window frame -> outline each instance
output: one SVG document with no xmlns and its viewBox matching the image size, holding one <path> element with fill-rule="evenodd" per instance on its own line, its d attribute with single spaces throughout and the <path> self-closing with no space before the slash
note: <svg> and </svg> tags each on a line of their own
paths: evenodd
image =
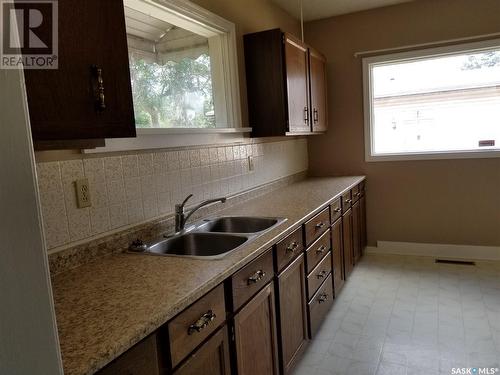
<svg viewBox="0 0 500 375">
<path fill-rule="evenodd" d="M 481 158 L 500 158 L 500 149 L 480 150 L 443 151 L 423 152 L 414 152 L 373 154 L 374 144 L 372 136 L 374 120 L 373 113 L 372 66 L 399 62 L 410 61 L 425 58 L 433 58 L 475 52 L 483 52 L 494 49 L 500 49 L 500 39 L 492 39 L 477 42 L 463 43 L 446 46 L 414 50 L 389 54 L 365 57 L 362 60 L 363 86 L 364 135 L 365 147 L 365 162 L 417 160 L 435 160 L 458 159 Z"/>
<path fill-rule="evenodd" d="M 138 149 L 174 147 L 200 144 L 226 142 L 230 139 L 239 138 L 245 133 L 251 132 L 251 128 L 242 126 L 242 121 L 239 76 L 236 41 L 236 31 L 235 24 L 187 0 L 124 0 L 125 6 L 147 13 L 155 12 L 162 18 L 178 26 L 207 37 L 209 41 L 209 48 L 212 67 L 212 80 L 216 119 L 216 128 L 136 128 L 137 138 L 106 139 L 106 146 L 84 150 L 85 153 L 110 152 Z"/>
</svg>

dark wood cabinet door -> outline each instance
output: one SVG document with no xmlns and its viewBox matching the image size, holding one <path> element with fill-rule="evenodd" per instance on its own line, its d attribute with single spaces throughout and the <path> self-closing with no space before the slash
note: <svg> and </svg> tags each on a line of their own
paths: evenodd
<svg viewBox="0 0 500 375">
<path fill-rule="evenodd" d="M 352 221 L 353 225 L 352 229 L 353 233 L 353 263 L 356 264 L 361 257 L 361 213 L 359 200 L 352 205 Z"/>
<path fill-rule="evenodd" d="M 307 317 L 305 285 L 305 268 L 304 255 L 301 255 L 293 262 L 278 276 L 279 310 L 279 315 L 283 373 L 288 375 L 302 352 L 308 339 L 307 324 Z"/>
<path fill-rule="evenodd" d="M 311 92 L 312 128 L 313 132 L 325 132 L 327 129 L 327 101 L 326 68 L 326 59 L 318 52 L 310 48 L 309 53 L 310 79 Z"/>
<path fill-rule="evenodd" d="M 366 223 L 366 200 L 365 196 L 362 196 L 359 201 L 360 207 L 360 223 L 361 251 L 362 253 L 367 245 Z"/>
<path fill-rule="evenodd" d="M 58 2 L 58 70 L 24 70 L 32 132 L 34 141 L 88 139 L 122 137 L 135 137 L 135 123 L 134 119 L 123 4 L 123 0 L 87 0 L 83 1 L 67 0 Z M 97 72 L 91 67 L 95 65 L 102 70 L 105 108 L 98 108 L 97 83 Z"/>
<path fill-rule="evenodd" d="M 231 375 L 229 353 L 229 345 L 227 332 L 227 328 L 223 327 L 207 341 L 182 364 L 173 374 L 176 375 Z"/>
<path fill-rule="evenodd" d="M 287 87 L 288 109 L 288 131 L 291 133 L 305 133 L 310 132 L 310 125 L 311 111 L 309 107 L 309 96 L 308 51 L 306 46 L 300 41 L 288 34 L 285 34 L 285 63 Z"/>
<path fill-rule="evenodd" d="M 332 240 L 332 267 L 333 279 L 335 294 L 339 294 L 338 293 L 344 284 L 344 274 L 343 259 L 342 236 L 342 220 L 338 219 L 332 226 L 331 230 Z"/>
<path fill-rule="evenodd" d="M 251 375 L 260 374 L 279 375 L 278 365 L 277 344 L 274 292 L 274 285 L 272 281 L 262 290 L 246 305 L 237 313 L 234 319 L 236 352 L 238 375 Z"/>
<path fill-rule="evenodd" d="M 343 244 L 344 271 L 344 278 L 346 281 L 353 269 L 353 218 L 352 211 L 350 208 L 343 216 L 342 220 L 343 234 L 342 238 Z"/>
</svg>

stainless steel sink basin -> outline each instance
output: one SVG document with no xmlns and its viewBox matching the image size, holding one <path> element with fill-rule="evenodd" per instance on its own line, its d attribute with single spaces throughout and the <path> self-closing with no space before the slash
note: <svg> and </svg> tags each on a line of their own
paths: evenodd
<svg viewBox="0 0 500 375">
<path fill-rule="evenodd" d="M 161 255 L 173 255 L 209 259 L 219 258 L 225 255 L 229 252 L 236 249 L 248 240 L 248 237 L 237 235 L 194 232 L 196 233 L 188 233 L 174 236 L 161 241 L 147 248 L 146 252 Z"/>
<path fill-rule="evenodd" d="M 228 216 L 226 217 L 221 217 L 209 220 L 204 224 L 199 225 L 196 229 L 197 232 L 207 232 L 230 233 L 258 233 L 267 230 L 284 220 L 277 218 L 255 217 Z"/>
</svg>

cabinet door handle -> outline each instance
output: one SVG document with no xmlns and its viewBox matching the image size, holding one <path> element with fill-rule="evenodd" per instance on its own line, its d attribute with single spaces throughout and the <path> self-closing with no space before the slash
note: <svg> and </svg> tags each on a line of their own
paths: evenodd
<svg viewBox="0 0 500 375">
<path fill-rule="evenodd" d="M 196 332 L 199 332 L 209 325 L 209 323 L 215 319 L 217 315 L 211 310 L 209 310 L 201 316 L 197 321 L 189 326 L 188 331 L 188 335 L 190 335 Z"/>
<path fill-rule="evenodd" d="M 247 283 L 249 285 L 256 283 L 262 279 L 266 276 L 266 273 L 262 270 L 257 270 L 253 275 L 248 278 Z"/>
<path fill-rule="evenodd" d="M 324 278 L 326 276 L 327 272 L 326 270 L 322 270 L 318 275 L 317 273 L 317 278 L 320 279 Z"/>
<path fill-rule="evenodd" d="M 319 120 L 318 110 L 315 107 L 313 113 L 314 122 L 317 123 Z"/>
<path fill-rule="evenodd" d="M 324 222 L 320 222 L 316 224 L 315 227 L 316 229 L 320 229 L 324 227 L 326 224 Z"/>
<path fill-rule="evenodd" d="M 328 294 L 327 293 L 323 293 L 319 296 L 318 300 L 318 304 L 319 303 L 325 302 L 328 298 Z"/>
<path fill-rule="evenodd" d="M 326 246 L 325 245 L 321 245 L 316 251 L 316 253 L 321 254 L 322 252 L 323 254 L 326 249 Z"/>
<path fill-rule="evenodd" d="M 304 121 L 307 125 L 309 118 L 309 111 L 307 106 L 305 107 L 304 108 Z"/>
<path fill-rule="evenodd" d="M 96 81 L 95 87 L 96 105 L 96 109 L 99 111 L 103 111 L 106 109 L 105 96 L 104 80 L 103 79 L 103 69 L 99 67 L 96 65 L 92 65 L 91 69 L 94 75 L 94 77 Z"/>
<path fill-rule="evenodd" d="M 286 249 L 287 253 L 288 252 L 294 253 L 295 251 L 298 247 L 299 246 L 297 241 L 294 241 L 288 245 Z"/>
</svg>

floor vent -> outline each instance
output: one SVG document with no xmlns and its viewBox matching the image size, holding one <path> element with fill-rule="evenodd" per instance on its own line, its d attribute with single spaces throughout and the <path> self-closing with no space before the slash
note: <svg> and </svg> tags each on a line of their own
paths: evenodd
<svg viewBox="0 0 500 375">
<path fill-rule="evenodd" d="M 435 259 L 435 263 L 450 264 L 460 265 L 475 266 L 475 262 L 471 261 L 456 260 L 444 259 Z"/>
</svg>

